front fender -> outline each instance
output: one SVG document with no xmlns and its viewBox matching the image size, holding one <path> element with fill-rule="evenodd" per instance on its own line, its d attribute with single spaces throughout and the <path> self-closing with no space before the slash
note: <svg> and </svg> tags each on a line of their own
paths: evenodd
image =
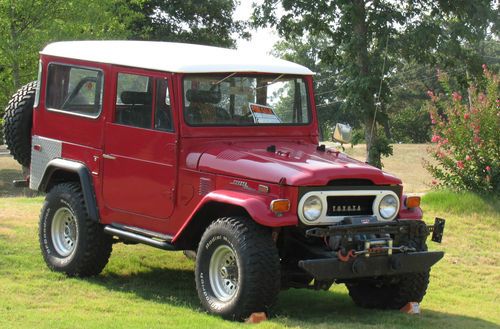
<svg viewBox="0 0 500 329">
<path fill-rule="evenodd" d="M 289 212 L 284 213 L 280 216 L 277 215 L 270 210 L 270 203 L 275 197 L 268 195 L 255 194 L 229 190 L 217 190 L 209 193 L 204 197 L 190 215 L 188 220 L 183 225 L 172 241 L 173 243 L 177 239 L 195 216 L 203 207 L 209 203 L 214 202 L 241 207 L 249 214 L 252 219 L 261 225 L 268 227 L 272 227 L 293 226 L 298 224 L 298 218 L 293 205 Z"/>
<path fill-rule="evenodd" d="M 421 220 L 423 217 L 423 212 L 421 208 L 420 207 L 412 208 L 407 208 L 405 205 L 406 197 L 408 196 L 404 195 L 403 196 L 401 202 L 401 207 L 398 216 L 399 219 L 406 220 Z"/>
</svg>

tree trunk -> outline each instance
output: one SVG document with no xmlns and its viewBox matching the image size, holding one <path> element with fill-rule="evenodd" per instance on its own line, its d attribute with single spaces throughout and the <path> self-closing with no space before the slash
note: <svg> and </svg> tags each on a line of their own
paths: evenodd
<svg viewBox="0 0 500 329">
<path fill-rule="evenodd" d="M 365 0 L 353 0 L 353 43 L 356 54 L 356 62 L 359 72 L 359 78 L 367 78 L 370 76 L 368 52 L 368 43 Z M 381 167 L 380 153 L 374 147 L 377 143 L 377 128 L 374 122 L 374 116 L 375 106 L 373 97 L 373 93 L 369 85 L 366 84 L 362 87 L 358 87 L 363 89 L 358 91 L 360 97 L 359 102 L 363 108 L 361 110 L 364 114 L 366 153 L 366 162 L 377 167 Z"/>
<path fill-rule="evenodd" d="M 388 114 L 386 113 L 380 113 L 384 115 L 382 115 L 381 120 L 380 120 L 384 130 L 385 136 L 388 140 L 391 140 L 392 138 L 392 134 L 390 126 Z"/>
<path fill-rule="evenodd" d="M 365 119 L 365 130 L 366 152 L 366 162 L 373 166 L 378 168 L 382 168 L 381 158 L 380 153 L 377 148 L 377 126 L 374 122 L 373 112 L 372 115 L 367 115 Z M 373 131 L 371 130 L 373 126 Z"/>
</svg>

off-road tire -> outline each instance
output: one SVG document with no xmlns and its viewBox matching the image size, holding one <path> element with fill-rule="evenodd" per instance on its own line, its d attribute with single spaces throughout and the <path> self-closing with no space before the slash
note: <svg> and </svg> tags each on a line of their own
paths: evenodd
<svg viewBox="0 0 500 329">
<path fill-rule="evenodd" d="M 280 261 L 277 249 L 272 239 L 270 230 L 255 223 L 251 218 L 239 217 L 219 218 L 207 228 L 202 237 L 197 252 L 195 278 L 198 294 L 203 306 L 208 312 L 233 320 L 243 320 L 255 312 L 268 312 L 275 302 L 280 289 Z M 229 300 L 224 301 L 217 297 L 211 282 L 210 266 L 216 251 L 227 247 L 232 251 L 236 259 L 237 289 Z"/>
<path fill-rule="evenodd" d="M 5 110 L 4 121 L 4 133 L 5 141 L 13 157 L 24 167 L 29 167 L 31 158 L 31 134 L 33 113 L 33 109 L 38 81 L 33 81 L 20 88 L 12 97 Z"/>
<path fill-rule="evenodd" d="M 40 214 L 39 231 L 39 239 L 41 251 L 44 259 L 46 263 L 51 270 L 64 273 L 70 276 L 85 277 L 99 274 L 107 264 L 112 250 L 112 237 L 103 232 L 103 226 L 89 218 L 80 185 L 77 183 L 70 182 L 59 184 L 54 186 L 47 195 Z M 58 251 L 56 234 L 53 235 L 53 227 L 59 220 L 54 217 L 60 209 L 65 212 L 74 217 L 71 220 L 74 229 L 75 241 L 72 251 L 67 255 L 63 255 Z"/>
<path fill-rule="evenodd" d="M 430 269 L 424 272 L 403 274 L 392 276 L 386 276 L 378 278 L 361 279 L 355 282 L 346 284 L 350 296 L 356 305 L 366 308 L 391 309 L 399 309 L 411 302 L 421 302 L 426 293 L 429 282 Z M 409 241 L 408 245 L 416 248 L 420 251 L 426 251 L 427 247 L 424 241 Z"/>
</svg>

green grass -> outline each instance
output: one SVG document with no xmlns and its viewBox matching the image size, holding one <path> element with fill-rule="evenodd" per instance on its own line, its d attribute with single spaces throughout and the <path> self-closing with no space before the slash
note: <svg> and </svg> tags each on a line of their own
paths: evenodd
<svg viewBox="0 0 500 329">
<path fill-rule="evenodd" d="M 194 264 L 180 253 L 165 252 L 144 246 L 115 245 L 109 264 L 100 276 L 88 279 L 67 278 L 46 268 L 39 251 L 37 235 L 37 217 L 43 198 L 0 198 L 0 328 L 209 328 L 249 327 L 248 325 L 229 322 L 202 312 L 196 295 L 193 272 Z M 430 287 L 421 307 L 421 316 L 413 316 L 394 311 L 365 310 L 354 306 L 343 286 L 334 286 L 330 291 L 320 292 L 291 289 L 280 293 L 274 316 L 268 321 L 254 326 L 260 328 L 428 328 L 500 328 L 500 266 L 499 241 L 500 209 L 498 200 L 480 198 L 471 194 L 455 194 L 447 192 L 434 192 L 426 195 L 423 200 L 426 220 L 430 222 L 435 215 L 447 218 L 443 245 L 430 244 L 431 249 L 446 250 L 445 258 L 432 269 Z"/>
<path fill-rule="evenodd" d="M 423 202 L 432 204 L 434 210 L 445 211 L 446 213 L 459 214 L 472 214 L 477 213 L 482 215 L 486 215 L 486 218 L 491 218 L 500 213 L 500 198 L 494 195 L 490 196 L 482 196 L 472 193 L 457 193 L 446 191 L 435 191 L 435 192 L 427 194 L 423 197 Z"/>
</svg>

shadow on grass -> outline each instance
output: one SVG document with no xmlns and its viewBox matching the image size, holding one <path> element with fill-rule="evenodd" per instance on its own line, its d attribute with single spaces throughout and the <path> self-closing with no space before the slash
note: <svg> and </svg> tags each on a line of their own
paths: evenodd
<svg viewBox="0 0 500 329">
<path fill-rule="evenodd" d="M 123 275 L 107 272 L 108 275 L 85 279 L 91 282 L 101 285 L 110 290 L 125 292 L 131 292 L 144 299 L 150 301 L 185 306 L 192 309 L 201 309 L 196 291 L 193 271 L 180 269 L 151 268 L 147 271 L 125 275 Z"/>
<path fill-rule="evenodd" d="M 287 326 L 316 327 L 322 327 L 341 326 L 345 328 L 376 327 L 383 328 L 434 328 L 438 327 L 465 328 L 500 328 L 500 326 L 482 319 L 434 311 L 425 309 L 425 303 L 422 316 L 411 316 L 395 311 L 371 310 L 356 307 L 347 294 L 329 291 L 315 291 L 300 289 L 292 289 L 281 292 L 270 321 L 274 323 Z M 146 271 L 128 275 L 119 275 L 111 273 L 101 277 L 86 279 L 90 282 L 101 285 L 110 290 L 133 293 L 148 301 L 163 303 L 186 307 L 194 311 L 203 312 L 197 294 L 194 281 L 194 274 L 192 270 L 157 268 L 153 267 Z"/>
<path fill-rule="evenodd" d="M 500 326 L 482 319 L 466 316 L 435 311 L 425 309 L 425 298 L 420 316 L 408 315 L 395 310 L 382 310 L 364 309 L 354 305 L 347 293 L 301 290 L 292 289 L 281 293 L 276 310 L 277 322 L 293 327 L 297 326 L 314 327 L 322 326 L 329 327 L 333 325 L 344 328 L 362 328 L 366 327 L 385 328 L 435 328 L 444 327 L 469 329 L 470 328 L 500 328 Z"/>
</svg>

